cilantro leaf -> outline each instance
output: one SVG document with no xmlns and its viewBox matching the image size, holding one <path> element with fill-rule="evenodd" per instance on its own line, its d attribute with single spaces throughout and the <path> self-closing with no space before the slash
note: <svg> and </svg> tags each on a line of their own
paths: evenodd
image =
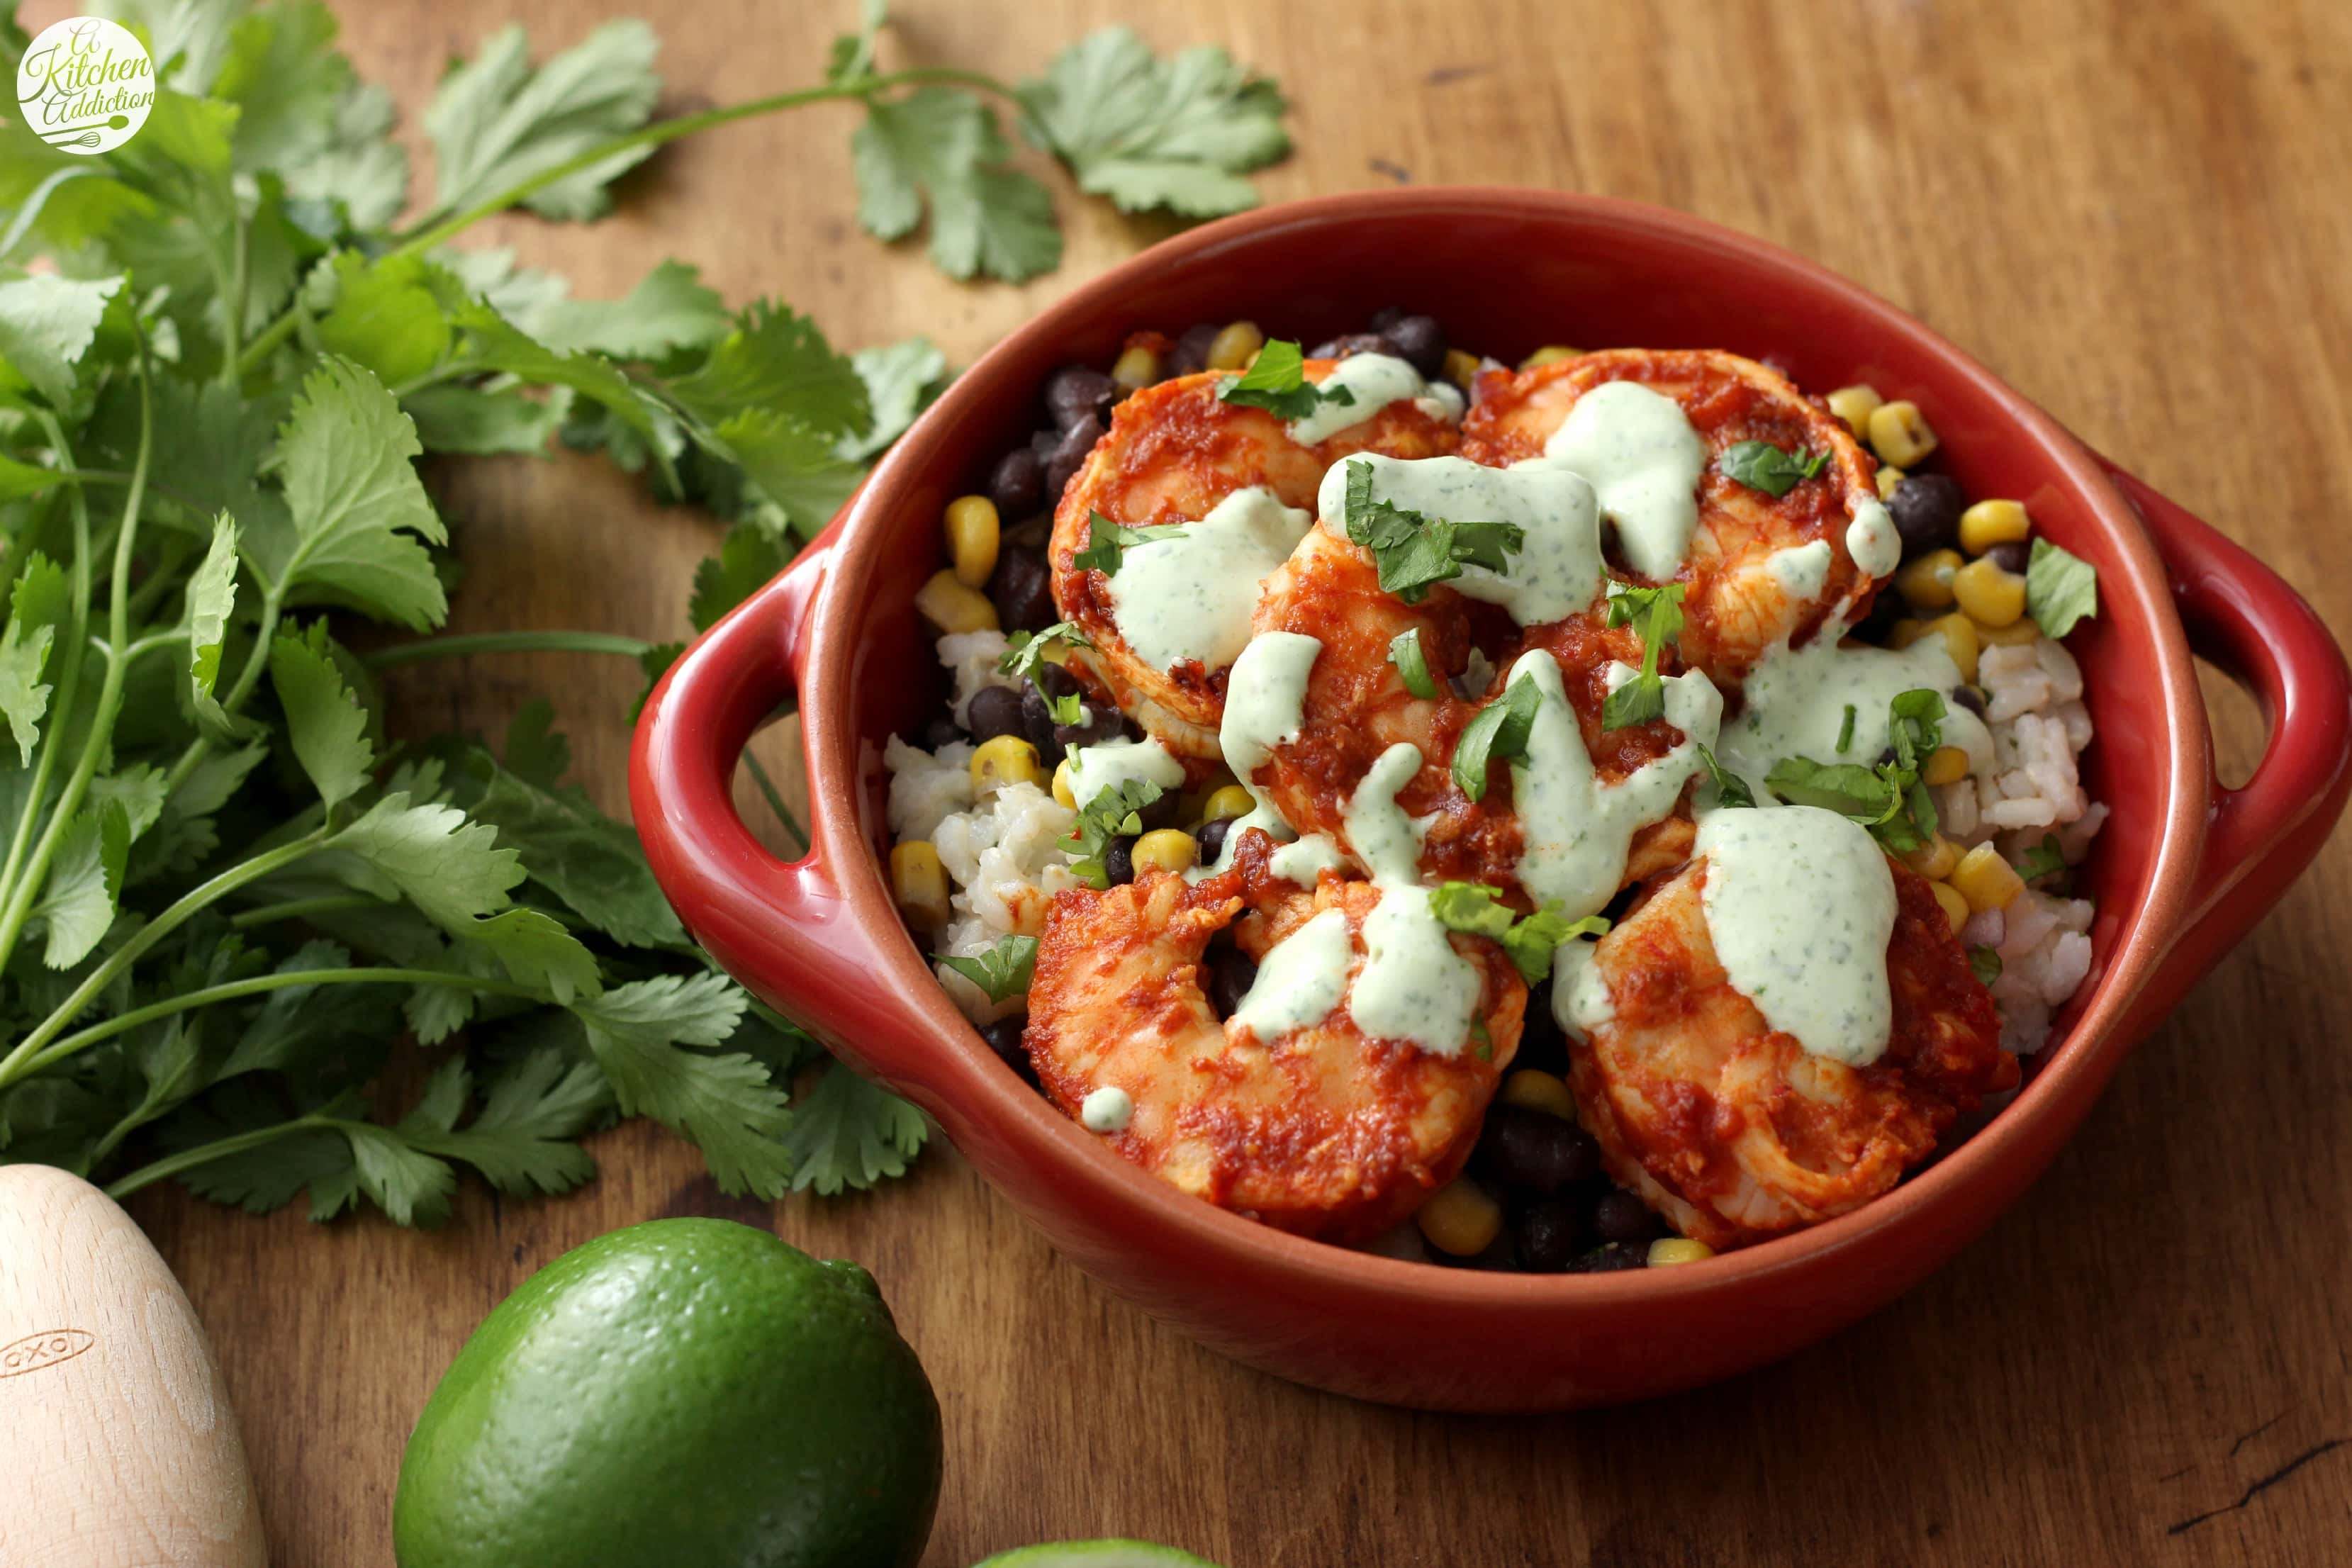
<svg viewBox="0 0 2352 1568">
<path fill-rule="evenodd" d="M 2096 570 L 2087 562 L 2042 537 L 2034 538 L 2026 572 L 2026 611 L 2048 637 L 2064 637 L 2083 618 L 2097 616 L 2098 609 Z"/>
<path fill-rule="evenodd" d="M 551 894 L 582 920 L 625 945 L 648 948 L 683 945 L 685 932 L 647 865 L 637 837 L 626 824 L 606 816 L 577 788 L 557 787 L 567 756 L 552 760 L 553 772 L 532 779 L 514 766 L 518 753 L 510 734 L 508 765 L 502 765 L 481 747 L 468 747 L 458 756 L 455 798 L 471 819 L 495 828 L 499 846 L 515 850 L 530 880 Z M 542 752 L 564 748 L 561 736 L 549 735 L 540 742 Z M 527 742 L 521 765 L 533 763 Z M 547 709 L 542 701 L 533 705 L 543 717 Z"/>
<path fill-rule="evenodd" d="M 1418 627 L 1410 627 L 1391 639 L 1388 658 L 1410 694 L 1418 699 L 1432 700 L 1440 696 L 1440 688 L 1428 668 L 1421 645 Z"/>
<path fill-rule="evenodd" d="M 1099 890 L 1109 886 L 1104 857 L 1113 838 L 1139 835 L 1143 831 L 1138 813 L 1159 799 L 1164 792 L 1160 785 L 1148 779 L 1129 778 L 1104 789 L 1079 808 L 1076 824 L 1060 845 L 1072 860 L 1072 874 Z"/>
<path fill-rule="evenodd" d="M 879 453 L 905 432 L 935 395 L 947 374 L 946 356 L 925 337 L 916 336 L 889 344 L 856 351 L 849 358 L 866 389 L 872 424 L 863 435 L 842 437 L 835 454 L 845 461 L 860 462 Z"/>
<path fill-rule="evenodd" d="M 1048 661 L 1046 655 L 1056 646 L 1081 648 L 1093 646 L 1076 624 L 1061 620 L 1034 634 L 1018 630 L 1009 634 L 1006 652 L 998 658 L 997 670 L 1016 679 L 1034 678 L 1038 665 Z"/>
<path fill-rule="evenodd" d="M 11 611 L 5 632 L 0 632 L 0 709 L 19 748 L 21 763 L 29 768 L 52 689 L 41 680 L 55 637 L 70 625 L 72 605 L 63 567 L 37 550 L 27 555 L 11 589 Z"/>
<path fill-rule="evenodd" d="M 689 615 L 697 632 L 704 631 L 772 580 L 787 563 L 786 552 L 774 538 L 753 523 L 738 523 L 723 537 L 719 554 L 702 561 L 696 569 Z"/>
<path fill-rule="evenodd" d="M 1486 704 L 1464 726 L 1455 745 L 1451 773 L 1454 782 L 1471 802 L 1481 801 L 1486 789 L 1489 766 L 1493 761 L 1525 761 L 1533 722 L 1541 704 L 1541 693 L 1531 676 L 1524 675 L 1513 680 L 1501 697 Z"/>
<path fill-rule="evenodd" d="M 374 763 L 374 751 L 367 734 L 367 714 L 345 683 L 329 648 L 324 621 L 313 624 L 307 631 L 283 630 L 274 639 L 268 658 L 271 679 L 286 713 L 295 755 L 331 811 L 369 784 Z"/>
<path fill-rule="evenodd" d="M 1643 643 L 1643 662 L 1637 674 L 1612 689 L 1603 703 L 1602 729 L 1609 731 L 1658 720 L 1664 716 L 1664 681 L 1657 672 L 1663 647 L 1678 639 L 1683 624 L 1682 602 L 1685 588 L 1680 582 L 1645 588 L 1612 581 L 1608 588 L 1607 625 L 1613 628 L 1635 622 Z"/>
<path fill-rule="evenodd" d="M 585 1062 L 566 1062 L 561 1051 L 544 1047 L 528 1054 L 495 1081 L 473 1121 L 462 1130 L 455 1126 L 471 1095 L 472 1076 L 463 1058 L 451 1058 L 435 1073 L 415 1109 L 393 1130 L 412 1151 L 444 1160 L 460 1160 L 473 1166 L 498 1190 L 510 1194 L 562 1193 L 593 1177 L 595 1163 L 571 1140 L 583 1131 L 610 1101 L 611 1093 L 599 1068 Z"/>
<path fill-rule="evenodd" d="M 199 717 L 212 732 L 226 734 L 230 730 L 230 721 L 215 696 L 228 621 L 236 601 L 237 528 L 226 511 L 217 516 L 207 552 L 184 589 L 189 623 L 189 674 L 191 695 Z"/>
<path fill-rule="evenodd" d="M 1753 807 L 1755 804 L 1752 793 L 1746 780 L 1738 774 L 1722 767 L 1711 748 L 1695 741 L 1700 760 L 1707 772 L 1716 792 L 1716 804 L 1722 807 Z"/>
<path fill-rule="evenodd" d="M 830 1063 L 815 1085 L 794 1107 L 782 1143 L 793 1168 L 792 1189 L 830 1195 L 847 1188 L 863 1190 L 880 1180 L 902 1175 L 927 1138 L 929 1126 L 917 1107 L 863 1079 L 839 1061 Z"/>
<path fill-rule="evenodd" d="M 1850 750 L 1858 715 L 1856 705 L 1851 703 L 1844 705 L 1841 726 L 1834 750 L 1840 755 L 1846 754 Z"/>
<path fill-rule="evenodd" d="M 1326 388 L 1305 379 L 1300 344 L 1297 341 L 1273 340 L 1265 342 L 1246 372 L 1224 384 L 1219 395 L 1221 402 L 1260 407 L 1288 422 L 1310 418 L 1325 402 L 1349 407 L 1356 402 L 1352 391 L 1343 385 Z"/>
<path fill-rule="evenodd" d="M 1134 32 L 1121 26 L 1100 30 L 1058 54 L 1043 78 L 1021 87 L 1028 133 L 1069 165 L 1082 191 L 1108 197 L 1126 213 L 1164 208 L 1194 218 L 1223 216 L 1256 205 L 1256 191 L 1243 175 L 1285 156 L 1290 144 L 1280 121 L 1286 106 L 1275 84 L 1249 73 L 1223 50 L 1203 45 L 1161 62 Z"/>
<path fill-rule="evenodd" d="M 1373 497 L 1373 465 L 1360 460 L 1348 461 L 1343 495 L 1343 521 L 1349 539 L 1373 553 L 1381 589 L 1408 605 L 1422 602 L 1432 584 L 1458 577 L 1465 562 L 1499 573 L 1507 569 L 1507 556 L 1524 548 L 1524 530 L 1510 522 L 1433 520 Z"/>
<path fill-rule="evenodd" d="M 1802 757 L 1785 758 L 1775 763 L 1766 778 L 1767 788 L 1784 801 L 1835 811 L 1863 823 L 1886 849 L 1900 853 L 1919 848 L 1931 840 L 1938 826 L 1937 811 L 1919 772 L 1940 742 L 1940 722 L 1946 712 L 1941 696 L 1930 689 L 1913 689 L 1890 700 L 1889 727 L 1891 759 L 1874 765 L 1855 763 L 1822 764 Z"/>
<path fill-rule="evenodd" d="M 792 1177 L 793 1158 L 781 1141 L 790 1117 L 785 1096 L 761 1062 L 740 1052 L 711 1057 L 694 1047 L 718 1047 L 734 1034 L 749 1000 L 742 991 L 722 975 L 665 975 L 625 984 L 572 1005 L 585 1029 L 590 1051 L 609 1079 L 624 1115 L 649 1115 L 696 1142 L 721 1192 L 773 1199 L 783 1194 Z"/>
<path fill-rule="evenodd" d="M 419 388 L 402 397 L 402 407 L 414 422 L 420 443 L 429 452 L 462 455 L 539 454 L 562 426 L 572 404 L 567 388 L 553 388 L 549 395 L 536 399 L 512 388 L 493 390 L 461 384 L 439 384 Z"/>
<path fill-rule="evenodd" d="M 2045 834 L 2039 843 L 2028 847 L 2019 861 L 2016 868 L 2021 879 L 2029 882 L 2043 878 L 2063 873 L 2069 868 L 2055 834 Z"/>
<path fill-rule="evenodd" d="M 1821 764 L 1801 756 L 1777 761 L 1765 778 L 1768 788 L 1780 799 L 1793 805 L 1814 806 L 1851 816 L 1874 828 L 1886 824 L 1902 806 L 1902 793 L 1880 769 L 1857 763 Z"/>
<path fill-rule="evenodd" d="M 488 38 L 473 60 L 459 64 L 444 77 L 421 121 L 436 153 L 436 216 L 464 211 L 646 122 L 662 85 L 651 68 L 659 46 L 649 25 L 635 19 L 607 23 L 581 43 L 532 68 L 522 27 L 508 26 Z M 611 205 L 605 185 L 652 152 L 644 146 L 626 150 L 534 193 L 524 204 L 543 217 L 575 220 L 596 217 Z"/>
<path fill-rule="evenodd" d="M 1448 929 L 1494 940 L 1501 945 L 1529 985 L 1538 984 L 1549 976 L 1555 952 L 1562 943 L 1583 936 L 1606 934 L 1612 923 L 1597 914 L 1571 921 L 1557 902 L 1548 903 L 1534 913 L 1521 918 L 1501 900 L 1501 889 L 1486 885 L 1447 880 L 1430 893 L 1431 912 Z"/>
<path fill-rule="evenodd" d="M 129 815 L 120 801 L 99 799 L 77 813 L 62 837 L 52 860 L 44 895 L 35 912 L 47 919 L 48 930 L 44 963 L 52 969 L 68 969 L 81 962 L 101 942 L 116 918 L 131 839 Z"/>
<path fill-rule="evenodd" d="M 1037 945 L 1034 937 L 1009 934 L 977 957 L 939 955 L 937 962 L 968 979 L 994 1005 L 1026 992 L 1034 972 Z"/>
<path fill-rule="evenodd" d="M 1759 439 L 1738 442 L 1725 450 L 1720 460 L 1721 470 L 1727 479 L 1776 498 L 1786 496 L 1800 481 L 1812 478 L 1823 470 L 1830 459 L 1829 453 L 1806 449 L 1795 454 Z"/>
<path fill-rule="evenodd" d="M 69 279 L 49 274 L 37 274 L 0 283 L 0 399 L 14 400 L 24 389 L 36 393 L 54 409 L 68 411 L 80 384 L 79 365 L 91 345 L 109 304 L 126 280 L 120 277 L 88 281 Z"/>
<path fill-rule="evenodd" d="M 1073 554 L 1073 567 L 1079 571 L 1100 570 L 1108 576 L 1115 576 L 1120 568 L 1122 550 L 1150 543 L 1169 542 L 1187 536 L 1181 525 L 1163 525 L 1135 528 L 1112 521 L 1096 511 L 1090 514 L 1087 547 Z"/>
<path fill-rule="evenodd" d="M 746 409 L 764 409 L 790 418 L 796 426 L 831 439 L 863 432 L 872 420 L 864 381 L 852 361 L 835 352 L 812 321 L 785 307 L 759 300 L 741 313 L 712 346 L 702 363 L 664 384 L 669 401 L 713 426 Z"/>
<path fill-rule="evenodd" d="M 1063 248 L 1049 195 L 1040 184 L 1006 165 L 1011 153 L 992 110 L 970 93 L 929 85 L 898 99 L 869 98 L 866 121 L 852 136 L 853 164 L 860 192 L 858 220 L 868 232 L 886 242 L 906 237 L 921 223 L 928 202 L 932 260 L 943 272 L 961 280 L 982 275 L 1017 282 L 1057 267 Z"/>
<path fill-rule="evenodd" d="M 1976 945 L 1969 948 L 1968 956 L 1971 971 L 1979 983 L 1989 987 L 2000 979 L 2004 966 L 1997 949 L 1985 945 Z"/>
<path fill-rule="evenodd" d="M 615 359 L 657 361 L 680 351 L 708 349 L 732 330 L 733 319 L 717 292 L 701 283 L 697 268 L 676 260 L 665 260 L 618 301 L 564 300 L 551 305 L 537 337 L 557 351 L 592 351 Z"/>
</svg>

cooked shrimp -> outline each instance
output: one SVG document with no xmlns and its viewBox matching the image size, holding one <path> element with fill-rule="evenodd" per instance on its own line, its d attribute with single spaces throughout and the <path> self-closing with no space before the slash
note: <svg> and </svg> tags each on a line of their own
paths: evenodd
<svg viewBox="0 0 2352 1568">
<path fill-rule="evenodd" d="M 2000 1051 L 1996 1013 L 1926 880 L 1891 860 L 1897 901 L 1886 961 L 1893 1025 L 1885 1054 L 1861 1068 L 1806 1052 L 1792 1036 L 1771 1029 L 1754 1003 L 1733 988 L 1717 953 L 1701 899 L 1709 867 L 1704 858 L 1663 881 L 1591 951 L 1590 982 L 1605 987 L 1607 1002 L 1586 1040 L 1572 1044 L 1570 1082 L 1584 1125 L 1599 1140 L 1611 1176 L 1643 1197 L 1685 1235 L 1719 1248 L 1748 1244 L 1847 1212 L 1892 1188 L 1983 1095 L 2015 1085 L 2016 1059 Z"/>
<path fill-rule="evenodd" d="M 1428 878 L 1473 880 L 1514 889 L 1525 840 L 1508 767 L 1493 765 L 1483 799 L 1472 802 L 1451 775 L 1457 737 L 1482 707 L 1501 697 L 1516 659 L 1528 650 L 1551 656 L 1597 778 L 1612 785 L 1664 757 L 1685 736 L 1664 720 L 1607 731 L 1601 727 L 1612 661 L 1640 665 L 1643 643 L 1633 627 L 1606 628 L 1597 615 L 1580 615 L 1521 634 L 1500 609 L 1436 585 L 1414 606 L 1382 590 L 1370 554 L 1337 533 L 1327 520 L 1266 583 L 1253 626 L 1257 632 L 1284 631 L 1316 637 L 1323 646 L 1309 675 L 1296 735 L 1277 742 L 1253 781 L 1300 832 L 1321 832 L 1352 852 L 1346 819 L 1350 802 L 1371 767 L 1392 744 L 1410 742 L 1422 752 L 1422 765 L 1396 796 L 1409 816 L 1429 820 L 1419 863 Z M 1636 834 L 1624 879 L 1634 880 L 1677 863 L 1687 855 L 1691 830 L 1686 816 L 1647 826 Z M 1407 689 L 1389 654 L 1396 637 L 1413 630 L 1438 693 L 1423 699 Z M 1466 670 L 1474 649 L 1491 664 L 1495 676 L 1476 697 L 1457 695 L 1451 681 Z M 1674 672 L 1671 648 L 1660 668 Z"/>
<path fill-rule="evenodd" d="M 1221 1023 L 1203 991 L 1203 955 L 1213 937 L 1231 925 L 1243 951 L 1258 959 L 1319 913 L 1335 909 L 1345 916 L 1353 974 L 1364 963 L 1363 924 L 1381 897 L 1370 884 L 1325 876 L 1312 892 L 1265 873 L 1266 837 L 1249 831 L 1234 868 L 1190 886 L 1179 877 L 1147 871 L 1129 886 L 1066 891 L 1055 900 L 1038 951 L 1024 1040 L 1047 1095 L 1074 1117 L 1089 1093 L 1111 1086 L 1130 1097 L 1132 1118 L 1108 1140 L 1120 1154 L 1183 1191 L 1290 1232 L 1340 1242 L 1364 1239 L 1397 1224 L 1460 1170 L 1520 1035 L 1527 988 L 1497 945 L 1455 934 L 1453 948 L 1477 968 L 1481 988 L 1476 1011 L 1491 1049 L 1445 1056 L 1361 1035 L 1343 1005 L 1315 1022 L 1263 1040 L 1235 1019 Z"/>
<path fill-rule="evenodd" d="M 1681 644 L 1685 658 L 1727 687 L 1734 685 L 1769 647 L 1782 640 L 1801 641 L 1831 617 L 1858 618 L 1873 588 L 1848 547 L 1849 520 L 1878 511 L 1874 466 L 1840 420 L 1768 366 L 1719 351 L 1620 349 L 1601 352 L 1518 373 L 1488 372 L 1480 381 L 1477 400 L 1465 417 L 1461 454 L 1495 467 L 1541 457 L 1579 401 L 1599 386 L 1630 380 L 1670 398 L 1681 408 L 1706 449 L 1707 461 L 1698 479 L 1698 515 L 1687 561 L 1672 575 L 1688 583 Z M 1827 454 L 1829 461 L 1820 477 L 1799 480 L 1780 498 L 1727 477 L 1719 461 L 1727 447 L 1757 440 L 1792 454 Z M 1826 560 L 1786 554 L 1818 542 L 1826 545 Z"/>
<path fill-rule="evenodd" d="M 1127 397 L 1059 502 L 1049 552 L 1055 598 L 1062 616 L 1083 630 L 1093 646 L 1076 658 L 1100 674 L 1119 707 L 1181 755 L 1215 760 L 1225 673 L 1246 634 L 1257 582 L 1286 554 L 1311 522 L 1318 486 L 1332 462 L 1364 450 L 1413 458 L 1453 452 L 1459 438 L 1454 426 L 1412 400 L 1389 403 L 1316 445 L 1295 442 L 1283 421 L 1264 409 L 1220 401 L 1227 375 L 1211 371 L 1164 382 Z M 1179 561 L 1177 542 L 1138 548 L 1159 552 L 1160 582 L 1137 584 L 1129 629 L 1120 625 L 1122 596 L 1112 574 L 1076 566 L 1096 515 L 1126 526 L 1198 525 L 1217 513 L 1217 532 L 1193 541 L 1192 561 Z M 1303 368 L 1308 381 L 1323 382 L 1341 362 L 1312 359 Z M 1242 492 L 1265 491 L 1253 509 Z M 1217 512 L 1231 499 L 1245 510 Z"/>
</svg>

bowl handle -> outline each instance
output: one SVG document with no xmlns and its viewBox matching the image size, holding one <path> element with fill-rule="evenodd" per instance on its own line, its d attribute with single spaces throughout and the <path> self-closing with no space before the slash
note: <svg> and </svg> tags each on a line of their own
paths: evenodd
<svg viewBox="0 0 2352 1568">
<path fill-rule="evenodd" d="M 742 749 L 755 730 L 796 691 L 805 665 L 808 621 L 835 545 L 838 522 L 821 532 L 785 571 L 704 633 L 657 683 L 637 722 L 630 766 L 631 806 L 648 862 L 690 934 L 753 994 L 832 1041 L 851 1028 L 868 1040 L 893 1000 L 888 988 L 873 984 L 875 953 L 845 906 L 824 852 L 823 825 L 813 818 L 814 843 L 802 859 L 781 861 L 752 835 L 735 810 L 731 785 Z"/>
<path fill-rule="evenodd" d="M 2231 790 L 2213 780 L 2207 835 L 2189 910 L 2158 979 L 2137 1011 L 2150 1025 L 2274 903 L 2316 853 L 2344 809 L 2352 777 L 2352 681 L 2344 653 L 2307 602 L 2252 553 L 2138 479 L 2102 458 L 2103 465 L 2142 519 L 2168 567 L 2171 588 L 2192 652 L 2214 664 L 2257 697 L 2270 731 L 2263 755 L 2244 786 Z"/>
</svg>

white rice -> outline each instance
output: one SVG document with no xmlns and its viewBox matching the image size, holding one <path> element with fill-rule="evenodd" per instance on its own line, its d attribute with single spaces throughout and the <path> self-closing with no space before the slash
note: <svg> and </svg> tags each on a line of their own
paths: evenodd
<svg viewBox="0 0 2352 1568">
<path fill-rule="evenodd" d="M 1988 698 L 1985 717 L 1995 744 L 1990 771 L 1934 791 L 1942 831 L 1964 851 L 1989 840 L 2012 866 L 2050 837 L 2069 866 L 2080 864 L 2108 813 L 2105 805 L 2087 800 L 2079 777 L 2080 754 L 2094 737 L 2078 665 L 2059 642 L 2044 637 L 2032 644 L 1989 647 L 1979 655 L 1979 683 Z M 2047 1041 L 2052 1014 L 2074 994 L 2089 973 L 2091 903 L 2028 889 L 2007 910 L 1980 912 L 1962 931 L 1965 943 L 1993 948 L 2003 969 L 1991 989 L 2002 1017 L 2002 1047 L 2023 1056 L 2038 1049 Z"/>
<path fill-rule="evenodd" d="M 998 663 L 1009 646 L 1005 633 L 991 629 L 943 636 L 937 642 L 938 658 L 953 678 L 952 717 L 959 725 L 966 724 L 969 701 L 977 691 L 989 686 L 1015 687 L 1019 683 L 998 669 Z"/>
</svg>

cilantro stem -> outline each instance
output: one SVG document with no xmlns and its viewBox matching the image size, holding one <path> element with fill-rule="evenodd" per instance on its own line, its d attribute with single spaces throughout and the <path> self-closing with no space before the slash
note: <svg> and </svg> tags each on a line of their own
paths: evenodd
<svg viewBox="0 0 2352 1568">
<path fill-rule="evenodd" d="M 223 291 L 225 351 L 220 375 L 222 384 L 235 389 L 240 383 L 240 353 L 248 288 L 249 223 L 241 218 L 233 225 L 232 255 L 229 286 Z"/>
<path fill-rule="evenodd" d="M 614 655 L 633 659 L 642 658 L 652 646 L 642 640 L 613 634 L 562 630 L 515 630 L 419 638 L 376 650 L 363 657 L 362 663 L 372 669 L 383 669 L 436 658 L 456 658 L 494 653 L 572 652 Z"/>
<path fill-rule="evenodd" d="M 387 901 L 372 894 L 352 893 L 300 898 L 261 905 L 231 917 L 229 924 L 235 929 L 243 930 L 280 921 L 300 919 L 315 914 L 329 913 L 364 908 L 385 908 Z"/>
<path fill-rule="evenodd" d="M 57 686 L 49 741 L 54 742 L 64 717 L 75 711 L 85 646 L 91 584 L 89 573 L 90 532 L 87 499 L 79 486 L 74 486 L 68 496 L 74 533 L 71 598 L 75 619 L 68 635 L 61 639 L 63 661 Z M 60 747 L 47 742 L 38 747 L 31 784 L 19 814 L 5 864 L 0 864 L 0 910 L 14 903 L 19 871 L 31 844 Z M 73 471 L 74 460 L 70 446 L 56 416 L 47 410 L 35 410 L 62 470 Z"/>
<path fill-rule="evenodd" d="M 157 1160 L 113 1182 L 103 1190 L 118 1202 L 144 1187 L 218 1159 L 265 1145 L 302 1131 L 336 1131 L 341 1124 L 338 1119 L 314 1113 L 225 1138 Z"/>
<path fill-rule="evenodd" d="M 804 852 L 811 847 L 808 833 L 785 805 L 780 792 L 757 758 L 746 749 L 741 759 L 770 807 Z"/>
</svg>

